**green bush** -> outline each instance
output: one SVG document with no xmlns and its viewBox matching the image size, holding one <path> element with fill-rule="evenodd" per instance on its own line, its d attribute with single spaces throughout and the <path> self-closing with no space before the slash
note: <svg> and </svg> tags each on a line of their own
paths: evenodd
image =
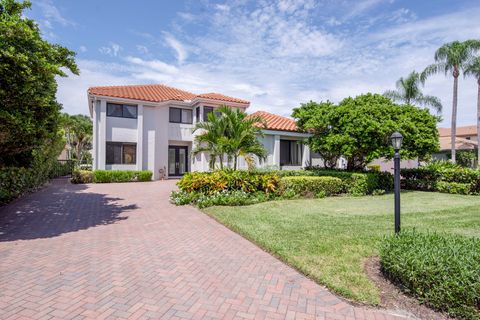
<svg viewBox="0 0 480 320">
<path fill-rule="evenodd" d="M 92 183 L 93 181 L 93 173 L 92 171 L 84 170 L 74 170 L 72 174 L 71 182 L 75 184 Z"/>
<path fill-rule="evenodd" d="M 293 176 L 326 176 L 339 178 L 345 183 L 345 192 L 357 196 L 371 194 L 375 190 L 380 190 L 391 191 L 393 188 L 393 177 L 389 172 L 369 171 L 367 172 L 363 171 L 355 172 L 338 169 L 327 169 L 312 167 L 305 170 L 293 170 L 277 171 L 278 175 L 282 177 Z"/>
<path fill-rule="evenodd" d="M 186 191 L 172 192 L 170 199 L 171 202 L 177 205 L 183 205 L 190 204 L 198 206 L 199 208 L 203 208 L 213 206 L 237 206 L 253 204 L 270 200 L 276 197 L 276 195 L 272 193 L 258 192 L 250 193 L 240 190 L 235 190 L 231 191 L 227 190 L 223 190 L 208 195 L 197 192 L 184 192 Z"/>
<path fill-rule="evenodd" d="M 387 237 L 382 244 L 380 250 L 381 266 L 385 275 L 395 282 L 405 287 L 408 292 L 417 297 L 424 303 L 436 309 L 448 312 L 450 315 L 466 319 L 480 319 L 480 239 L 468 238 L 455 235 L 423 234 L 412 231 L 402 231 L 399 235 Z"/>
<path fill-rule="evenodd" d="M 147 170 L 140 171 L 126 170 L 94 170 L 93 173 L 93 183 L 101 183 L 124 182 L 150 181 L 152 176 L 152 172 Z"/>
<path fill-rule="evenodd" d="M 437 191 L 453 193 L 472 194 L 480 194 L 480 170 L 465 168 L 459 166 L 446 161 L 437 161 L 422 167 L 414 169 L 401 169 L 402 181 L 402 187 L 406 189 L 426 191 Z"/>
<path fill-rule="evenodd" d="M 439 192 L 454 194 L 458 194 L 469 195 L 470 193 L 471 185 L 467 183 L 461 183 L 451 182 L 439 181 L 436 185 Z"/>
<path fill-rule="evenodd" d="M 340 194 L 344 191 L 344 184 L 342 180 L 338 178 L 334 177 L 293 176 L 292 176 L 291 176 L 281 178 L 281 184 L 282 190 L 292 192 L 296 195 L 307 197 L 321 197 Z"/>
<path fill-rule="evenodd" d="M 68 173 L 70 169 L 67 165 L 60 164 L 57 160 L 58 151 L 58 147 L 55 143 L 50 146 L 46 146 L 37 149 L 32 152 L 33 160 L 30 167 L 4 167 L 0 168 L 0 204 L 6 203 L 26 193 L 37 189 L 46 183 L 49 179 L 64 175 Z"/>
<path fill-rule="evenodd" d="M 267 172 L 263 173 L 247 171 L 239 171 L 225 171 L 203 172 L 192 172 L 185 174 L 177 184 L 181 191 L 190 192 L 199 192 L 207 195 L 216 193 L 225 190 L 231 191 L 240 190 L 249 193 L 260 191 L 265 192 L 277 192 L 279 181 L 279 177 L 274 173 Z"/>
</svg>

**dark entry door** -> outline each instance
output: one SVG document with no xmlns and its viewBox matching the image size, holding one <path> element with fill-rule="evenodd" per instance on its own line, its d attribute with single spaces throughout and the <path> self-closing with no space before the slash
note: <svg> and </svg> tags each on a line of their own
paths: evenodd
<svg viewBox="0 0 480 320">
<path fill-rule="evenodd" d="M 168 172 L 169 176 L 182 176 L 186 172 L 188 172 L 188 147 L 184 146 L 169 146 L 168 157 Z"/>
</svg>

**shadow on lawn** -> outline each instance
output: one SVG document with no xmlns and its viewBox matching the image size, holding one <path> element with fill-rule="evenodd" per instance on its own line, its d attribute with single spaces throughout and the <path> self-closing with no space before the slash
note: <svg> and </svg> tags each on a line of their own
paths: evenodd
<svg viewBox="0 0 480 320">
<path fill-rule="evenodd" d="M 66 178 L 60 178 L 51 181 L 49 186 L 37 192 L 24 197 L 0 208 L 0 242 L 7 241 L 24 240 L 55 237 L 65 233 L 83 230 L 100 225 L 110 224 L 129 218 L 119 214 L 138 208 L 135 204 L 123 206 L 116 202 L 124 199 L 108 197 L 103 194 L 84 192 L 88 187 L 87 185 L 71 185 Z"/>
</svg>

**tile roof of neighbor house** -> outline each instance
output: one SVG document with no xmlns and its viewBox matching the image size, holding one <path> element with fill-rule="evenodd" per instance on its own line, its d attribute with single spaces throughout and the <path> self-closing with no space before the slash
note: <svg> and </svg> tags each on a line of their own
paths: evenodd
<svg viewBox="0 0 480 320">
<path fill-rule="evenodd" d="M 475 125 L 470 125 L 472 126 L 467 126 L 457 127 L 456 134 L 458 136 L 463 136 L 463 135 L 467 136 L 469 135 L 474 136 L 477 134 L 477 130 Z M 449 128 L 438 128 L 439 136 L 441 137 L 450 136 L 451 134 L 451 129 Z"/>
<path fill-rule="evenodd" d="M 172 100 L 179 101 L 192 100 L 196 98 L 201 98 L 221 101 L 245 104 L 249 104 L 249 101 L 232 97 L 217 93 L 212 93 L 196 94 L 160 84 L 149 84 L 145 85 L 108 86 L 96 87 L 91 87 L 87 90 L 89 94 L 112 97 L 146 101 L 155 102 L 160 102 Z"/>
<path fill-rule="evenodd" d="M 296 122 L 292 119 L 273 114 L 268 112 L 262 111 L 257 111 L 250 115 L 255 116 L 260 116 L 265 120 L 266 124 L 266 129 L 272 130 L 287 131 L 293 131 L 293 132 L 297 131 L 297 127 Z"/>
<path fill-rule="evenodd" d="M 456 138 L 455 144 L 456 146 L 456 150 L 471 150 L 475 149 L 478 145 L 477 141 L 469 140 L 463 138 L 457 137 Z M 440 146 L 440 150 L 442 151 L 446 151 L 451 150 L 451 140 L 450 136 L 442 136 L 439 138 Z"/>
</svg>

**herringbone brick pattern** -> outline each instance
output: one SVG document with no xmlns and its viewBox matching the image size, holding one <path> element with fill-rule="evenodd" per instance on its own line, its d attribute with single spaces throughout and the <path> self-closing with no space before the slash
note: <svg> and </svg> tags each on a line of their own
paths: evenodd
<svg viewBox="0 0 480 320">
<path fill-rule="evenodd" d="M 61 178 L 48 187 L 0 209 L 0 319 L 326 319 L 391 319 L 404 317 L 383 311 L 352 306 L 290 268 L 233 232 L 191 207 L 176 207 L 168 204 L 168 195 L 175 181 L 121 184 L 71 185 Z"/>
</svg>

